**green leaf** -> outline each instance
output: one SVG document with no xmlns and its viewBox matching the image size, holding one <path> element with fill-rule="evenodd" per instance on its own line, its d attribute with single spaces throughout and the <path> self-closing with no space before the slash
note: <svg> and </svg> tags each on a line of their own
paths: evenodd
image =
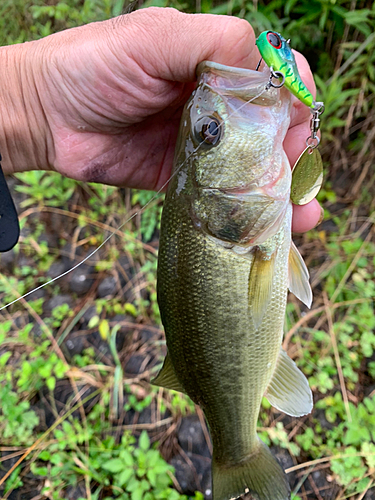
<svg viewBox="0 0 375 500">
<path fill-rule="evenodd" d="M 147 472 L 147 478 L 152 486 L 155 487 L 156 485 L 156 474 L 154 470 L 153 469 L 149 469 Z"/>
<path fill-rule="evenodd" d="M 122 450 L 120 453 L 120 457 L 123 462 L 126 466 L 131 467 L 134 465 L 134 460 L 132 454 L 127 450 Z"/>
<path fill-rule="evenodd" d="M 45 461 L 50 459 L 51 455 L 49 451 L 48 450 L 44 450 L 39 454 L 38 459 L 43 460 Z"/>
<path fill-rule="evenodd" d="M 49 390 L 52 391 L 54 390 L 56 385 L 56 381 L 55 377 L 51 376 L 46 379 L 46 384 Z"/>
<path fill-rule="evenodd" d="M 131 477 L 126 487 L 126 490 L 130 492 L 131 492 L 135 491 L 138 487 L 140 482 L 139 481 L 135 476 Z"/>
<path fill-rule="evenodd" d="M 375 468 L 375 444 L 368 442 L 364 442 L 361 447 L 361 450 L 364 455 L 366 461 L 368 466 L 372 468 Z"/>
<path fill-rule="evenodd" d="M 135 306 L 131 303 L 127 303 L 124 305 L 124 309 L 125 313 L 127 313 L 135 317 L 137 317 L 137 310 Z"/>
<path fill-rule="evenodd" d="M 98 326 L 100 319 L 98 315 L 94 315 L 96 316 L 91 317 L 88 323 L 88 327 L 89 329 L 94 328 L 97 326 Z"/>
<path fill-rule="evenodd" d="M 113 473 L 117 473 L 123 470 L 124 468 L 124 464 L 122 460 L 118 458 L 117 458 L 109 460 L 105 463 L 104 463 L 102 467 L 106 470 L 107 470 Z"/>
<path fill-rule="evenodd" d="M 131 468 L 126 468 L 116 477 L 117 481 L 120 486 L 126 486 L 126 485 L 132 476 L 134 476 L 134 470 Z"/>
<path fill-rule="evenodd" d="M 139 446 L 143 451 L 147 451 L 148 450 L 150 446 L 150 442 L 149 437 L 146 431 L 142 431 L 142 432 L 139 439 Z"/>
<path fill-rule="evenodd" d="M 10 351 L 6 352 L 0 356 L 0 366 L 3 367 L 5 366 L 10 357 L 11 357 L 12 353 L 13 352 Z"/>
<path fill-rule="evenodd" d="M 108 339 L 110 330 L 109 323 L 107 320 L 104 319 L 100 321 L 98 330 L 99 330 L 100 335 L 104 341 Z"/>
<path fill-rule="evenodd" d="M 48 476 L 48 468 L 44 466 L 45 467 L 34 467 L 32 470 L 33 474 L 43 476 Z"/>
<path fill-rule="evenodd" d="M 144 491 L 141 485 L 137 485 L 139 486 L 132 492 L 132 497 L 131 495 L 132 500 L 142 500 L 143 496 L 143 491 Z"/>
</svg>

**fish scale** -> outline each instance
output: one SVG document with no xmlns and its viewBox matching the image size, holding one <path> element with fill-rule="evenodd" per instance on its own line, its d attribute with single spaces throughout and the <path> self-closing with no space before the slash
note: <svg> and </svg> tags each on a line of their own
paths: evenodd
<svg viewBox="0 0 375 500">
<path fill-rule="evenodd" d="M 292 206 L 290 200 L 291 172 L 282 144 L 289 122 L 290 99 L 287 92 L 271 89 L 255 104 L 243 105 L 245 96 L 249 99 L 259 93 L 259 82 L 263 76 L 249 70 L 241 70 L 208 63 L 201 69 L 199 86 L 184 109 L 175 156 L 175 173 L 169 185 L 162 216 L 158 265 L 157 293 L 162 322 L 165 328 L 168 352 L 162 370 L 152 383 L 184 392 L 202 408 L 208 423 L 213 443 L 213 500 L 230 500 L 250 491 L 258 500 L 286 500 L 290 497 L 288 483 L 282 470 L 266 446 L 257 438 L 256 427 L 262 399 L 265 394 L 274 406 L 295 415 L 307 414 L 311 409 L 311 392 L 305 378 L 286 354 L 280 351 L 288 287 L 293 290 L 293 277 L 290 273 L 290 255 L 297 255 L 291 241 Z M 241 86 L 240 96 L 236 101 L 236 90 L 212 88 L 207 67 L 211 73 L 219 72 L 223 84 L 227 73 L 245 72 L 249 80 L 248 88 Z M 304 292 L 304 275 L 296 283 Z M 206 142 L 197 147 L 204 133 L 208 134 Z M 302 265 L 296 256 L 292 262 Z"/>
</svg>

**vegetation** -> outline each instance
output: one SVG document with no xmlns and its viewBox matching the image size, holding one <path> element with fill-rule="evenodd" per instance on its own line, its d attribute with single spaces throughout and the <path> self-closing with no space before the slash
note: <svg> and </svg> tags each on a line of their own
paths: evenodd
<svg viewBox="0 0 375 500">
<path fill-rule="evenodd" d="M 81 499 L 177 500 L 183 496 L 177 491 L 172 469 L 166 462 L 174 445 L 169 430 L 195 408 L 187 398 L 149 386 L 150 377 L 156 372 L 165 349 L 156 300 L 155 281 L 158 230 L 162 197 L 157 196 L 144 213 L 125 225 L 81 268 L 1 312 L 0 339 L 0 478 L 26 452 L 26 458 L 15 467 L 0 489 L 5 500 L 18 490 L 25 500 L 30 490 L 41 499 L 67 499 L 71 487 L 79 488 Z M 275 28 L 308 58 L 316 77 L 319 98 L 327 105 L 322 121 L 322 152 L 326 168 L 325 183 L 318 197 L 325 209 L 325 222 L 313 231 L 295 238 L 311 272 L 314 300 L 312 311 L 307 311 L 292 296 L 287 310 L 285 348 L 309 379 L 316 405 L 312 414 L 300 419 L 291 419 L 274 411 L 265 399 L 259 421 L 263 440 L 290 453 L 294 464 L 287 471 L 296 475 L 295 499 L 369 499 L 375 482 L 375 320 L 373 299 L 375 292 L 374 192 L 375 68 L 375 8 L 372 2 L 340 0 L 287 0 L 257 1 L 231 0 L 222 4 L 211 0 L 147 0 L 143 5 L 173 6 L 184 11 L 235 15 L 249 20 L 256 32 Z M 150 201 L 152 194 L 96 185 L 83 185 L 53 173 L 33 172 L 17 175 L 13 185 L 23 230 L 18 248 L 0 258 L 0 284 L 1 304 L 5 304 L 76 264 L 140 207 Z M 129 7 L 124 0 L 3 0 L 0 7 L 0 40 L 2 45 L 35 39 L 65 28 L 118 15 Z M 109 296 L 98 292 L 103 283 L 113 284 Z"/>
</svg>

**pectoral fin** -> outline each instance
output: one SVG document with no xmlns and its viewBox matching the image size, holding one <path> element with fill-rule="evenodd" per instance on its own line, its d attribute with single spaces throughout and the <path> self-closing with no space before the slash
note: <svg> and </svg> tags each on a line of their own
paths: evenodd
<svg viewBox="0 0 375 500">
<path fill-rule="evenodd" d="M 293 360 L 291 360 L 283 349 L 281 349 L 276 368 L 266 392 L 265 395 L 272 406 L 285 413 L 292 416 L 302 416 L 311 412 L 313 405 L 312 393 L 306 378 L 296 365 Z"/>
<path fill-rule="evenodd" d="M 309 273 L 301 255 L 293 242 L 292 242 L 289 255 L 289 290 L 308 307 L 311 308 L 312 298 L 312 292 L 309 280 Z"/>
<path fill-rule="evenodd" d="M 177 379 L 169 354 L 167 353 L 163 366 L 158 374 L 155 379 L 151 380 L 151 384 L 184 393 L 185 391 L 180 383 Z"/>
<path fill-rule="evenodd" d="M 256 328 L 260 326 L 265 312 L 272 296 L 272 287 L 274 275 L 275 261 L 276 251 L 269 258 L 257 248 L 254 253 L 254 258 L 250 272 L 249 281 L 249 290 L 248 295 L 251 314 Z"/>
</svg>

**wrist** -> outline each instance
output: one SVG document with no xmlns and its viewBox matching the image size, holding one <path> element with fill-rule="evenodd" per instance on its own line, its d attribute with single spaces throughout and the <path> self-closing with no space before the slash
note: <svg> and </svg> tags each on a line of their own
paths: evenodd
<svg viewBox="0 0 375 500">
<path fill-rule="evenodd" d="M 49 169 L 48 152 L 48 128 L 39 97 L 35 77 L 39 72 L 36 46 L 40 42 L 30 42 L 0 48 L 0 63 L 1 67 L 0 78 L 0 152 L 2 156 L 2 166 L 5 173 L 10 173 L 36 169 Z"/>
</svg>

